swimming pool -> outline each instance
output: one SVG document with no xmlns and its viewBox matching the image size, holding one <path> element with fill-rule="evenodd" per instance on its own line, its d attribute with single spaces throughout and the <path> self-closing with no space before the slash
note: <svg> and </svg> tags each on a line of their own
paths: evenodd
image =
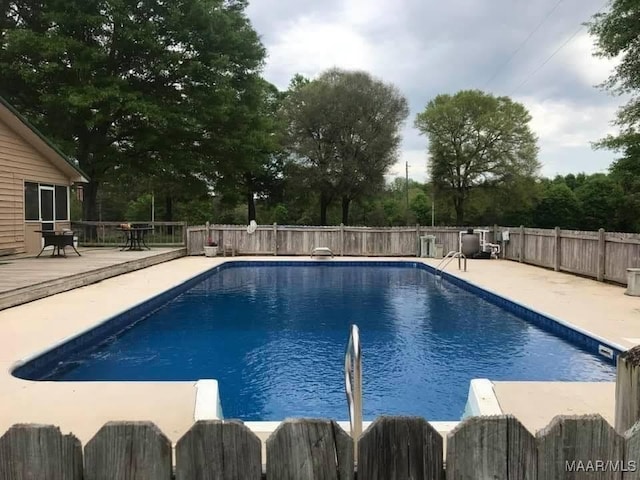
<svg viewBox="0 0 640 480">
<path fill-rule="evenodd" d="M 217 378 L 225 417 L 247 420 L 281 420 L 286 417 L 312 417 L 347 418 L 343 371 L 343 356 L 350 324 L 357 323 L 361 332 L 363 363 L 364 417 L 368 421 L 381 414 L 411 414 L 434 420 L 457 420 L 462 416 L 470 379 L 515 380 L 613 381 L 615 374 L 614 365 L 544 330 L 450 281 L 436 282 L 428 268 L 416 262 L 228 262 L 183 287 L 177 297 L 164 296 L 77 339 L 14 371 L 21 378 L 64 381 L 180 381 Z M 137 323 L 121 332 L 123 325 Z"/>
</svg>

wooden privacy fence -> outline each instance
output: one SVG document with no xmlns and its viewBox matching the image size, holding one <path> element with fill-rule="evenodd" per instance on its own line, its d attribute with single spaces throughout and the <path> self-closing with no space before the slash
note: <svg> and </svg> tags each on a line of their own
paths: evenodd
<svg viewBox="0 0 640 480">
<path fill-rule="evenodd" d="M 502 231 L 509 230 L 509 241 L 503 243 L 503 258 L 590 277 L 602 281 L 608 281 L 627 285 L 627 268 L 640 267 L 640 234 L 606 232 L 602 229 L 596 232 L 516 227 L 429 227 L 424 226 L 377 228 L 343 226 L 280 226 L 275 224 L 267 226 L 259 226 L 251 235 L 244 226 L 222 225 L 189 226 L 187 236 L 188 255 L 200 255 L 204 253 L 203 248 L 209 238 L 218 243 L 219 247 L 231 246 L 241 255 L 309 255 L 314 247 L 329 247 L 336 255 L 359 256 L 416 256 L 419 251 L 419 236 L 435 235 L 437 244 L 442 245 L 444 253 L 458 249 L 459 232 L 468 228 L 490 230 L 489 242 L 500 242 Z"/>
<path fill-rule="evenodd" d="M 627 268 L 640 267 L 640 235 L 636 234 L 606 232 L 601 229 L 597 232 L 589 231 L 576 231 L 557 229 L 537 229 L 521 227 L 501 227 L 500 231 L 509 230 L 510 239 L 505 248 L 505 258 L 526 263 L 594 278 L 600 281 L 609 281 L 627 285 Z"/>
<path fill-rule="evenodd" d="M 209 239 L 216 242 L 220 247 L 231 246 L 238 252 L 245 255 L 310 255 L 315 247 L 329 247 L 335 255 L 360 256 L 416 256 L 419 251 L 419 237 L 425 235 L 435 235 L 437 243 L 442 245 L 445 254 L 449 251 L 458 249 L 460 227 L 426 227 L 418 225 L 410 227 L 389 227 L 385 228 L 355 227 L 342 225 L 321 227 L 315 226 L 282 226 L 275 224 L 267 226 L 259 226 L 251 235 L 244 226 L 218 225 L 193 226 L 188 228 L 187 245 L 189 255 L 200 255 L 204 253 L 203 247 Z"/>
<path fill-rule="evenodd" d="M 57 427 L 38 425 L 14 425 L 0 439 L 0 480 L 171 480 L 353 480 L 450 480 L 497 479 L 502 480 L 625 479 L 640 479 L 640 423 L 623 435 L 618 434 L 602 417 L 595 415 L 555 417 L 546 428 L 533 435 L 513 416 L 472 417 L 460 423 L 447 437 L 446 455 L 443 451 L 443 437 L 425 420 L 418 417 L 380 417 L 363 433 L 358 443 L 358 464 L 354 465 L 354 444 L 336 422 L 327 420 L 297 419 L 284 421 L 266 441 L 266 471 L 263 471 L 260 439 L 239 421 L 198 421 L 176 444 L 174 463 L 171 443 L 155 425 L 149 422 L 109 422 L 83 447 L 73 434 L 62 435 Z"/>
</svg>

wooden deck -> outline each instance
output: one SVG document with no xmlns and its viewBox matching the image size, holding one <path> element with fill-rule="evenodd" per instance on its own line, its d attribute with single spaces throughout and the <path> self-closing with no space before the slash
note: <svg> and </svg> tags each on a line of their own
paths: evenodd
<svg viewBox="0 0 640 480">
<path fill-rule="evenodd" d="M 117 248 L 78 249 L 82 256 L 77 256 L 70 248 L 66 257 L 50 257 L 46 252 L 40 257 L 10 256 L 0 257 L 0 310 L 87 285 L 115 276 L 181 257 L 186 255 L 186 248 L 153 248 L 148 251 L 121 251 Z"/>
</svg>

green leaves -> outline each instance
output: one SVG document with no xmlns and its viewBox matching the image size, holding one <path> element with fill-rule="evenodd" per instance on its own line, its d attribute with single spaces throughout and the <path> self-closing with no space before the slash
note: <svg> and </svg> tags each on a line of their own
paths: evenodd
<svg viewBox="0 0 640 480">
<path fill-rule="evenodd" d="M 529 126 L 531 118 L 525 107 L 507 97 L 496 97 L 477 90 L 468 90 L 452 95 L 439 95 L 429 102 L 424 111 L 417 115 L 415 125 L 429 140 L 430 171 L 433 182 L 442 191 L 451 192 L 458 224 L 463 224 L 465 202 L 471 190 L 488 182 L 502 182 L 509 178 L 535 175 L 540 167 L 537 157 L 538 150 L 536 139 Z"/>
<path fill-rule="evenodd" d="M 366 72 L 332 69 L 323 73 L 318 79 L 310 81 L 298 75 L 293 79 L 283 106 L 282 114 L 287 130 L 287 143 L 289 149 L 299 162 L 308 167 L 314 181 L 314 188 L 321 194 L 321 208 L 324 212 L 333 198 L 341 197 L 343 208 L 343 223 L 348 223 L 349 204 L 352 200 L 361 198 L 369 191 L 382 183 L 384 174 L 395 161 L 400 140 L 399 129 L 408 114 L 408 108 L 406 100 L 395 87 L 373 78 Z"/>
<path fill-rule="evenodd" d="M 245 143 L 238 132 L 238 112 L 255 112 L 258 107 L 247 93 L 258 82 L 265 51 L 244 13 L 245 2 L 218 0 L 182 0 L 175 2 L 156 0 L 51 0 L 39 3 L 28 0 L 10 0 L 7 9 L 0 10 L 3 34 L 0 38 L 0 89 L 11 103 L 78 161 L 94 182 L 86 197 L 85 219 L 95 219 L 97 186 L 106 179 L 125 169 L 129 175 L 157 176 L 162 183 L 172 176 L 176 179 L 189 175 L 212 181 L 238 145 Z M 255 140 L 250 128 L 240 131 L 252 144 Z"/>
</svg>

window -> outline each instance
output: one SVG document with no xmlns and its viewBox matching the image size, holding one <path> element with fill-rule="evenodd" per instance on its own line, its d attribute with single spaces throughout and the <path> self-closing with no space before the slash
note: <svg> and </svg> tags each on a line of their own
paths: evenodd
<svg viewBox="0 0 640 480">
<path fill-rule="evenodd" d="M 24 187 L 24 198 L 25 220 L 33 220 L 37 221 L 40 220 L 39 201 L 39 191 L 38 184 L 36 183 L 25 182 Z"/>
<path fill-rule="evenodd" d="M 24 198 L 25 220 L 30 221 L 41 221 L 45 222 L 64 221 L 69 221 L 69 215 L 68 186 L 64 186 L 40 184 L 31 182 L 25 182 L 24 187 Z"/>
<path fill-rule="evenodd" d="M 68 203 L 67 186 L 55 186 L 55 220 L 58 221 L 64 220 L 68 220 Z"/>
</svg>

